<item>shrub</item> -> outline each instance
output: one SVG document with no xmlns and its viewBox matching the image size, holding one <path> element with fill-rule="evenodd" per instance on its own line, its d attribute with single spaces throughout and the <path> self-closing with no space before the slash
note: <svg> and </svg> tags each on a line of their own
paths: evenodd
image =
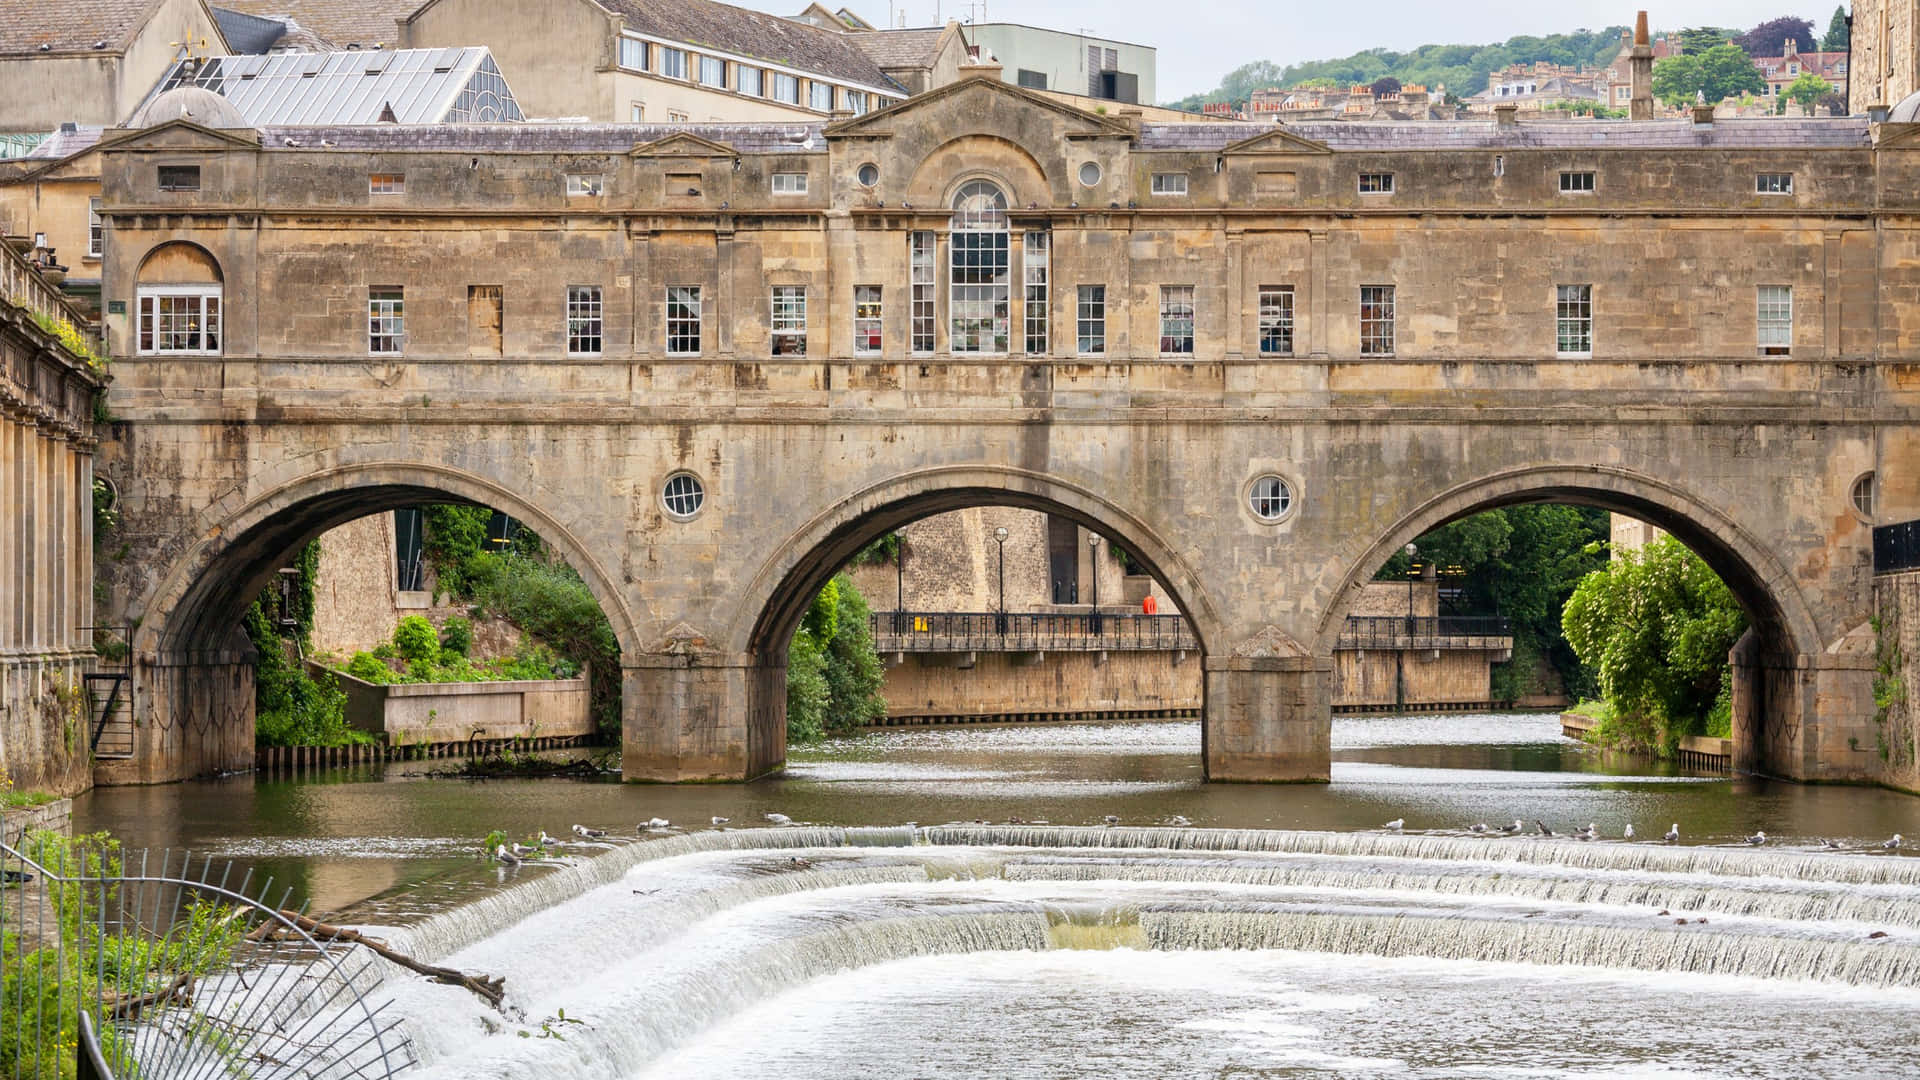
<svg viewBox="0 0 1920 1080">
<path fill-rule="evenodd" d="M 377 684 L 391 684 L 399 681 L 395 673 L 383 660 L 365 651 L 354 653 L 345 669 L 346 673 L 361 681 Z"/>
<path fill-rule="evenodd" d="M 884 671 L 871 642 L 869 607 L 850 578 L 843 574 L 832 579 L 814 599 L 789 647 L 787 682 L 789 740 L 797 743 L 817 740 L 830 731 L 848 730 L 874 721 L 885 715 L 885 704 L 878 692 Z"/>
<path fill-rule="evenodd" d="M 447 619 L 440 630 L 440 647 L 443 659 L 447 656 L 466 657 L 470 655 L 473 637 L 471 622 L 466 618 L 455 616 Z"/>
<path fill-rule="evenodd" d="M 788 653 L 787 676 L 787 729 L 789 741 L 795 743 L 813 742 L 823 738 L 826 732 L 826 718 L 831 692 L 825 672 L 826 659 L 813 634 L 804 627 L 795 633 Z"/>
<path fill-rule="evenodd" d="M 430 663 L 437 658 L 441 647 L 439 636 L 430 622 L 424 616 L 410 615 L 400 619 L 392 635 L 392 642 L 397 653 L 410 664 L 423 661 Z"/>
</svg>

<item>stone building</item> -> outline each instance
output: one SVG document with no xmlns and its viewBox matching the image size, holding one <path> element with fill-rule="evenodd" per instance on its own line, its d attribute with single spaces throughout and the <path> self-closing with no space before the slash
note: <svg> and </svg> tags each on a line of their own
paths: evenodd
<svg viewBox="0 0 1920 1080">
<path fill-rule="evenodd" d="M 1866 113 L 1878 107 L 1894 108 L 1920 91 L 1920 14 L 1911 0 L 1855 0 L 1850 6 L 1849 106 L 1853 113 Z"/>
<path fill-rule="evenodd" d="M 0 88 L 0 133 L 42 135 L 62 123 L 114 125 L 124 122 L 171 64 L 185 54 L 223 54 L 231 51 L 206 0 L 77 0 L 52 6 L 39 0 L 0 0 Z"/>
</svg>

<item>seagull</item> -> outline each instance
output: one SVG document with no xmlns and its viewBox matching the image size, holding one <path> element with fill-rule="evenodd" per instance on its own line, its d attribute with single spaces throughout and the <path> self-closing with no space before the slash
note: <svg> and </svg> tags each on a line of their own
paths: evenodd
<svg viewBox="0 0 1920 1080">
<path fill-rule="evenodd" d="M 792 819 L 784 814 L 772 812 L 764 813 L 764 819 L 776 826 L 792 825 Z"/>
<path fill-rule="evenodd" d="M 665 829 L 670 827 L 670 820 L 658 817 L 651 817 L 647 823 L 648 829 Z"/>
<path fill-rule="evenodd" d="M 1476 823 L 1470 827 L 1469 831 L 1475 834 L 1484 834 L 1489 831 L 1489 827 L 1484 823 Z"/>
<path fill-rule="evenodd" d="M 1385 823 L 1384 828 L 1389 831 L 1398 832 L 1404 827 L 1404 818 L 1397 818 Z"/>
<path fill-rule="evenodd" d="M 729 823 L 730 819 L 726 817 L 718 816 L 711 816 L 710 823 L 715 826 L 719 826 Z"/>
<path fill-rule="evenodd" d="M 1523 822 L 1519 819 L 1515 819 L 1511 825 L 1504 825 L 1499 827 L 1499 831 L 1504 834 L 1511 835 L 1521 832 L 1524 827 Z"/>
<path fill-rule="evenodd" d="M 1674 843 L 1678 841 L 1680 837 L 1680 832 L 1677 823 L 1673 823 L 1668 831 L 1664 834 L 1663 839 L 1666 843 Z"/>
<path fill-rule="evenodd" d="M 1629 823 L 1625 826 L 1624 833 L 1624 839 L 1630 840 L 1634 838 L 1635 834 L 1633 825 Z"/>
<path fill-rule="evenodd" d="M 300 141 L 291 137 L 284 137 L 283 140 L 284 145 L 290 147 L 298 147 L 302 145 Z"/>
<path fill-rule="evenodd" d="M 1175 827 L 1187 827 L 1191 826 L 1190 820 L 1182 815 L 1174 815 L 1168 820 L 1167 825 Z"/>
<path fill-rule="evenodd" d="M 812 861 L 796 856 L 791 856 L 788 861 L 789 866 L 796 869 L 805 869 L 812 866 Z"/>
<path fill-rule="evenodd" d="M 1106 825 L 1111 826 L 1119 823 L 1120 819 L 1117 815 L 1109 814 L 1104 816 L 1103 820 Z"/>
<path fill-rule="evenodd" d="M 538 843 L 543 846 L 556 845 L 560 843 L 559 839 L 549 835 L 542 829 L 539 834 Z"/>
<path fill-rule="evenodd" d="M 1745 843 L 1750 846 L 1760 846 L 1766 844 L 1768 839 L 1764 831 L 1757 830 L 1755 834 L 1746 838 Z"/>
<path fill-rule="evenodd" d="M 589 828 L 576 823 L 572 827 L 574 833 L 579 836 L 585 838 L 600 838 L 606 835 L 604 830 Z"/>
<path fill-rule="evenodd" d="M 518 865 L 522 860 L 509 850 L 505 844 L 496 846 L 494 853 L 495 857 L 505 865 Z"/>
<path fill-rule="evenodd" d="M 511 851 L 513 855 L 523 858 L 536 854 L 537 849 L 516 842 L 511 845 Z"/>
<path fill-rule="evenodd" d="M 1827 850 L 1842 850 L 1843 846 L 1838 840 L 1830 838 L 1823 840 L 1823 848 Z"/>
<path fill-rule="evenodd" d="M 1585 841 L 1590 841 L 1596 838 L 1597 834 L 1597 829 L 1595 823 L 1590 822 L 1584 829 L 1576 830 L 1572 835 L 1577 839 Z"/>
<path fill-rule="evenodd" d="M 1882 849 L 1891 852 L 1898 851 L 1904 839 L 1901 834 L 1896 833 L 1889 839 L 1881 844 Z"/>
<path fill-rule="evenodd" d="M 1536 823 L 1539 828 L 1540 834 L 1544 836 L 1551 837 L 1555 835 L 1552 830 L 1548 827 L 1543 822 L 1536 819 Z"/>
</svg>

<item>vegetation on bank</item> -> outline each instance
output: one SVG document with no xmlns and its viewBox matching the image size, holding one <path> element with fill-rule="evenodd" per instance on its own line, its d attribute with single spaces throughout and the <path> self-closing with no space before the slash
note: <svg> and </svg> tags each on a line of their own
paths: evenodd
<svg viewBox="0 0 1920 1080">
<path fill-rule="evenodd" d="M 16 810 L 36 808 L 56 801 L 59 797 L 52 793 L 37 789 L 17 789 L 12 779 L 0 771 L 0 809 Z"/>
<path fill-rule="evenodd" d="M 1690 735 L 1730 736 L 1731 726 L 1731 680 L 1727 656 L 1747 627 L 1746 617 L 1729 589 L 1703 560 L 1673 538 L 1663 538 L 1635 551 L 1619 551 L 1607 565 L 1585 576 L 1567 603 L 1562 617 L 1567 641 L 1594 674 L 1605 709 L 1587 712 L 1598 720 L 1593 741 L 1670 756 L 1680 738 Z"/>
<path fill-rule="evenodd" d="M 869 604 L 844 572 L 829 582 L 813 600 L 789 646 L 787 674 L 787 728 L 789 741 L 800 743 L 816 741 L 828 734 L 850 730 L 883 719 L 887 708 L 879 692 L 884 670 L 872 643 Z"/>
<path fill-rule="evenodd" d="M 578 676 L 581 667 L 538 642 L 524 640 L 513 656 L 475 662 L 468 656 L 472 640 L 471 622 L 464 617 L 450 617 L 438 631 L 424 616 L 412 615 L 401 618 L 390 640 L 373 650 L 357 652 L 339 670 L 364 682 L 380 684 L 404 684 L 569 679 Z"/>
<path fill-rule="evenodd" d="M 345 716 L 346 697 L 335 680 L 327 677 L 314 678 L 304 663 L 287 655 L 286 638 L 290 638 L 297 644 L 297 653 L 302 656 L 310 645 L 314 611 L 314 590 L 319 560 L 319 542 L 308 543 L 296 561 L 297 576 L 290 594 L 284 598 L 273 589 L 265 590 L 249 609 L 243 623 L 256 652 L 256 745 L 261 746 L 334 746 L 371 743 L 373 737 L 348 726 Z"/>
</svg>

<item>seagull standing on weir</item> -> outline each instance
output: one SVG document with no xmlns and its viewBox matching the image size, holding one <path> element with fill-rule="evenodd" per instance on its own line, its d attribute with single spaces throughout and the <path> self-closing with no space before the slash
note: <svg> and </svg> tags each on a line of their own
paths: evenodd
<svg viewBox="0 0 1920 1080">
<path fill-rule="evenodd" d="M 1477 823 L 1469 827 L 1469 831 L 1477 835 L 1488 833 L 1489 827 L 1484 823 Z"/>
<path fill-rule="evenodd" d="M 1398 832 L 1402 830 L 1404 826 L 1404 818 L 1397 818 L 1385 823 L 1384 828 L 1389 831 Z"/>
<path fill-rule="evenodd" d="M 1543 821 L 1536 819 L 1536 823 L 1542 836 L 1551 837 L 1555 835 L 1553 831 L 1545 825 Z"/>
<path fill-rule="evenodd" d="M 1627 840 L 1632 840 L 1635 836 L 1633 824 L 1629 823 L 1624 828 L 1623 838 Z"/>
<path fill-rule="evenodd" d="M 1524 830 L 1524 825 L 1521 819 L 1515 819 L 1510 826 L 1506 825 L 1499 827 L 1500 832 L 1507 835 L 1513 835 L 1519 833 Z"/>
<path fill-rule="evenodd" d="M 1680 832 L 1677 823 L 1673 823 L 1663 837 L 1663 841 L 1670 844 L 1678 841 L 1680 837 Z"/>
<path fill-rule="evenodd" d="M 729 823 L 730 819 L 726 817 L 718 816 L 711 816 L 710 823 L 715 826 L 719 826 Z"/>
<path fill-rule="evenodd" d="M 538 841 L 541 846 L 551 846 L 560 844 L 559 839 L 546 834 L 543 828 L 539 833 Z"/>
<path fill-rule="evenodd" d="M 1584 841 L 1590 841 L 1595 839 L 1597 835 L 1597 828 L 1595 823 L 1590 822 L 1584 829 L 1577 830 L 1571 835 L 1576 839 Z"/>
<path fill-rule="evenodd" d="M 1901 834 L 1896 833 L 1888 840 L 1882 843 L 1882 849 L 1891 852 L 1897 852 L 1901 846 L 1903 839 Z"/>
<path fill-rule="evenodd" d="M 586 827 L 576 823 L 572 827 L 574 833 L 579 836 L 585 838 L 601 838 L 606 835 L 605 831 Z"/>
<path fill-rule="evenodd" d="M 511 866 L 520 864 L 522 860 L 510 851 L 506 845 L 502 844 L 495 847 L 494 855 L 501 863 Z"/>
<path fill-rule="evenodd" d="M 792 824 L 792 819 L 786 815 L 773 812 L 769 812 L 763 815 L 766 820 L 776 826 L 784 826 Z"/>
<path fill-rule="evenodd" d="M 1756 830 L 1755 834 L 1746 838 L 1745 843 L 1750 846 L 1760 846 L 1764 845 L 1769 841 L 1763 830 Z"/>
</svg>

